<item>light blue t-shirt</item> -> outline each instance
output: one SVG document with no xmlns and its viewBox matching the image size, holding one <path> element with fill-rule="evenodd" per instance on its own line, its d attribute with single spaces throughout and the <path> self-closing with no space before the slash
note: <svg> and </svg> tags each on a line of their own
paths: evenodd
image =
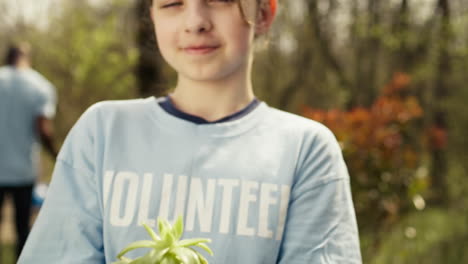
<svg viewBox="0 0 468 264">
<path fill-rule="evenodd" d="M 0 67 L 0 186 L 15 186 L 34 183 L 38 174 L 39 152 L 38 136 L 36 125 L 36 119 L 40 116 L 51 118 L 55 115 L 56 101 L 56 95 L 53 85 L 37 72 L 32 69 L 19 69 L 10 66 Z"/>
<path fill-rule="evenodd" d="M 60 152 L 47 197 L 19 260 L 19 264 L 47 264 L 51 263 L 86 264 L 113 263 L 119 251 L 133 241 L 150 239 L 141 223 L 155 227 L 157 216 L 173 221 L 178 215 L 183 215 L 185 228 L 184 238 L 210 238 L 214 256 L 206 256 L 210 264 L 268 264 L 361 263 L 358 233 L 347 170 L 337 141 L 329 130 L 317 122 L 272 108 L 263 103 L 242 118 L 222 123 L 198 125 L 176 117 L 163 110 L 156 99 L 152 98 L 98 103 L 87 110 L 70 132 Z M 142 255 L 147 251 L 143 249 L 128 253 L 130 259 Z"/>
</svg>

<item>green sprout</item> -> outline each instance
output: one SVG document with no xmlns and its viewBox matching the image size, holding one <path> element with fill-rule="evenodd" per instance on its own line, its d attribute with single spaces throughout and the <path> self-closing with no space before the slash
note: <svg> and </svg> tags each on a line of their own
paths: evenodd
<svg viewBox="0 0 468 264">
<path fill-rule="evenodd" d="M 213 255 L 213 251 L 204 243 L 211 243 L 210 239 L 199 238 L 193 239 L 180 240 L 183 233 L 183 221 L 181 216 L 176 221 L 173 226 L 166 220 L 162 220 L 158 218 L 158 229 L 160 234 L 160 238 L 147 224 L 142 224 L 150 236 L 151 236 L 152 240 L 144 240 L 131 243 L 118 254 L 117 257 L 118 261 L 112 264 L 208 264 L 206 258 L 194 249 L 191 246 L 195 246 L 203 249 L 211 255 Z M 151 250 L 146 254 L 133 260 L 124 256 L 128 252 L 140 248 L 150 248 Z"/>
</svg>

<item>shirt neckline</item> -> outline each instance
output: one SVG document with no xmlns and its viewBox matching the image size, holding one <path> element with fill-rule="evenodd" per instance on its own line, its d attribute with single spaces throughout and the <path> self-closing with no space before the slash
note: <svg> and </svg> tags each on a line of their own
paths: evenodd
<svg viewBox="0 0 468 264">
<path fill-rule="evenodd" d="M 245 115 L 237 119 L 218 123 L 197 124 L 175 116 L 167 112 L 161 107 L 160 102 L 165 100 L 165 97 L 161 97 L 157 98 L 153 96 L 146 99 L 153 110 L 153 118 L 155 119 L 156 123 L 161 129 L 170 130 L 171 133 L 193 133 L 201 136 L 214 137 L 227 137 L 239 135 L 252 129 L 262 121 L 268 107 L 265 102 L 258 102 L 258 104 L 255 108 Z"/>
<path fill-rule="evenodd" d="M 170 96 L 165 96 L 158 102 L 161 107 L 168 113 L 174 116 L 196 124 L 202 125 L 220 123 L 237 120 L 248 114 L 252 111 L 259 105 L 260 101 L 255 97 L 247 106 L 240 110 L 234 113 L 227 116 L 214 121 L 208 121 L 201 117 L 184 112 L 178 109 L 173 103 Z"/>
</svg>

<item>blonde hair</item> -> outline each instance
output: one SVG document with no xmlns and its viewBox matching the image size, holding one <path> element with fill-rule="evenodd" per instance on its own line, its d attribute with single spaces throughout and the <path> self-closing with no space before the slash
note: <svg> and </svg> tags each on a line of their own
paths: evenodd
<svg viewBox="0 0 468 264">
<path fill-rule="evenodd" d="M 268 8 L 269 4 L 269 0 L 236 0 L 240 9 L 242 15 L 244 19 L 247 23 L 251 25 L 255 25 L 256 21 L 257 17 L 258 19 L 259 11 L 263 8 Z M 253 7 L 255 10 L 254 15 L 255 13 L 255 17 L 249 17 L 250 12 L 249 12 Z"/>
</svg>

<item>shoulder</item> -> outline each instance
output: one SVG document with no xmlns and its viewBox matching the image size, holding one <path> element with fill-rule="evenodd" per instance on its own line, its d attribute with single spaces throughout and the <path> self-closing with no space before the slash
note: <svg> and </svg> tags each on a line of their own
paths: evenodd
<svg viewBox="0 0 468 264">
<path fill-rule="evenodd" d="M 148 99 L 133 99 L 135 100 L 102 101 L 94 104 L 87 108 L 84 112 L 78 119 L 68 134 L 66 141 L 61 151 L 60 158 L 67 161 L 72 164 L 77 162 L 72 160 L 81 155 L 75 153 L 94 153 L 94 146 L 98 146 L 98 141 L 107 139 L 110 133 L 114 133 L 117 129 L 134 127 L 136 123 L 144 123 L 139 119 L 142 114 L 147 103 Z"/>
<path fill-rule="evenodd" d="M 269 107 L 269 114 L 265 121 L 266 125 L 271 127 L 283 134 L 295 137 L 299 137 L 303 140 L 310 141 L 328 141 L 335 142 L 336 138 L 331 130 L 323 124 L 311 119 L 291 113 L 280 110 L 275 108 Z"/>
<path fill-rule="evenodd" d="M 28 81 L 32 83 L 43 92 L 52 93 L 55 89 L 52 83 L 41 74 L 35 70 L 31 68 L 24 71 L 24 73 Z"/>
<path fill-rule="evenodd" d="M 54 86 L 44 77 L 39 73 L 32 68 L 24 69 L 15 69 L 10 66 L 5 66 L 0 68 L 0 80 L 14 80 L 14 83 L 9 83 L 15 85 L 15 91 L 22 94 L 27 94 L 27 96 L 38 102 L 49 101 L 55 101 L 56 95 Z"/>
<path fill-rule="evenodd" d="M 1 66 L 0 69 L 0 81 L 4 79 L 9 77 L 11 74 L 11 67 L 7 66 Z"/>
<path fill-rule="evenodd" d="M 9 72 L 9 68 L 11 67 L 7 66 L 0 66 L 0 74 L 5 74 L 8 70 Z"/>
<path fill-rule="evenodd" d="M 348 177 L 346 171 L 341 148 L 338 141 L 332 131 L 324 125 L 316 121 L 294 114 L 271 108 L 270 113 L 267 123 L 269 123 L 270 131 L 278 131 L 277 140 L 288 144 L 289 148 L 293 147 L 289 155 L 293 155 L 297 161 L 296 168 L 296 180 L 299 182 L 309 182 L 310 186 L 315 186 L 318 184 L 328 182 L 335 179 Z"/>
<path fill-rule="evenodd" d="M 78 122 L 98 124 L 100 126 L 106 126 L 110 124 L 115 124 L 128 125 L 128 122 L 136 122 L 146 115 L 151 113 L 150 109 L 151 105 L 155 101 L 150 98 L 144 99 L 113 100 L 111 100 L 98 102 L 92 105 L 83 113 Z"/>
<path fill-rule="evenodd" d="M 111 115 L 125 116 L 132 115 L 141 114 L 142 112 L 146 112 L 151 105 L 151 103 L 156 103 L 150 98 L 140 99 L 115 100 L 111 100 L 103 101 L 93 104 L 87 111 L 94 112 L 100 115 L 105 115 L 108 117 Z"/>
</svg>

